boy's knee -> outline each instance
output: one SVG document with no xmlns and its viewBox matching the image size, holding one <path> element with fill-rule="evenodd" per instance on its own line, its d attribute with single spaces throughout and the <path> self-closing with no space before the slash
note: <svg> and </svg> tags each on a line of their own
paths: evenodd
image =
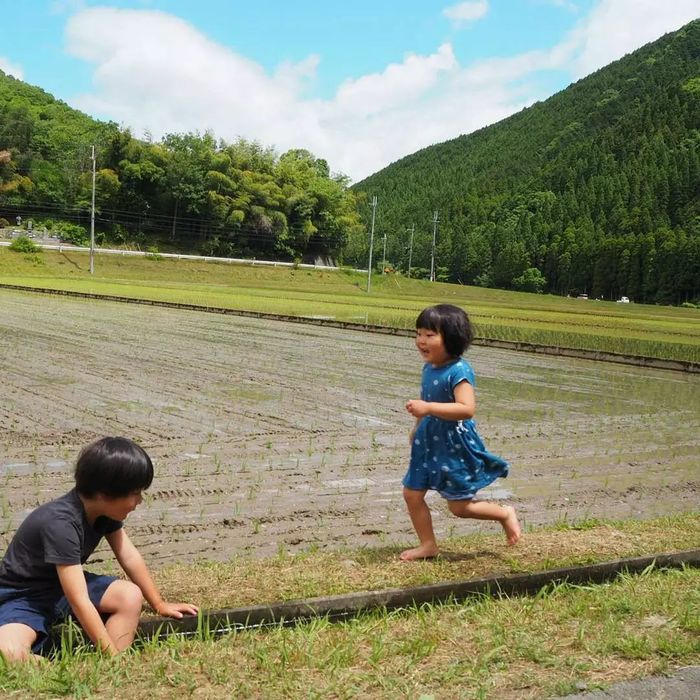
<svg viewBox="0 0 700 700">
<path fill-rule="evenodd" d="M 139 587 L 135 584 L 129 581 L 123 581 L 123 596 L 125 607 L 126 607 L 140 611 L 143 604 L 143 596 Z"/>
<path fill-rule="evenodd" d="M 111 584 L 105 593 L 101 602 L 100 608 L 104 608 L 105 612 L 140 612 L 143 604 L 143 596 L 139 587 L 131 581 L 119 580 Z"/>
<path fill-rule="evenodd" d="M 31 650 L 33 644 L 36 640 L 37 636 L 36 632 L 24 625 L 16 624 L 3 625 L 0 629 L 0 656 L 8 663 L 22 662 L 26 661 L 32 657 Z"/>
</svg>

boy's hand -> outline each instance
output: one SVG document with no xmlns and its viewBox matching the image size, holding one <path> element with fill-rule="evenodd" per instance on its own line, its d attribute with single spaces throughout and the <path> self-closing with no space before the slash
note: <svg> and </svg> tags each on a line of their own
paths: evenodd
<svg viewBox="0 0 700 700">
<path fill-rule="evenodd" d="M 156 613 L 162 616 L 180 619 L 185 615 L 198 615 L 198 609 L 196 606 L 186 603 L 172 603 L 163 601 L 156 610 Z"/>
<path fill-rule="evenodd" d="M 409 413 L 417 418 L 421 418 L 429 415 L 429 403 L 425 401 L 421 400 L 409 400 L 406 405 L 406 408 Z"/>
</svg>

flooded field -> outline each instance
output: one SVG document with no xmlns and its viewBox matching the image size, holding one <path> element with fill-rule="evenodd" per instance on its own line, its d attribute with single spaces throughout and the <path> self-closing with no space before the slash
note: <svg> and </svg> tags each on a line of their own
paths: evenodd
<svg viewBox="0 0 700 700">
<path fill-rule="evenodd" d="M 156 465 L 156 477 L 144 504 L 128 518 L 128 532 L 152 565 L 199 559 L 224 559 L 244 551 L 259 556 L 305 549 L 409 544 L 415 539 L 400 495 L 412 419 L 403 408 L 407 399 L 418 397 L 420 362 L 411 339 L 272 321 L 2 291 L 0 295 L 0 546 L 30 509 L 70 488 L 72 464 L 81 446 L 98 437 L 114 433 L 134 438 L 149 451 Z M 700 376 L 476 347 L 466 354 L 477 374 L 477 423 L 488 447 L 511 461 L 511 476 L 482 495 L 512 501 L 526 525 L 593 518 L 640 518 L 697 509 L 700 501 Z M 431 499 L 438 535 L 498 527 L 449 517 L 439 497 Z"/>
</svg>

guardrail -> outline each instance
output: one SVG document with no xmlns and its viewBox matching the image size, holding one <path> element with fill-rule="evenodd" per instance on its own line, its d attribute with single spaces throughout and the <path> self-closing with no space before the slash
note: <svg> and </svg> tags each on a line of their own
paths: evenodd
<svg viewBox="0 0 700 700">
<path fill-rule="evenodd" d="M 305 263 L 260 260 L 184 254 L 126 250 L 120 249 L 112 249 L 99 247 L 94 249 L 94 254 L 101 254 L 185 260 L 190 260 L 255 266 L 286 267 L 298 269 L 310 269 L 330 271 L 337 271 L 343 269 L 337 266 L 320 265 Z M 90 252 L 90 248 L 63 244 L 46 244 L 33 241 L 37 247 L 49 250 L 79 252 Z M 0 246 L 9 247 L 13 241 L 0 241 Z M 359 272 L 366 272 L 366 270 L 353 270 Z"/>
</svg>

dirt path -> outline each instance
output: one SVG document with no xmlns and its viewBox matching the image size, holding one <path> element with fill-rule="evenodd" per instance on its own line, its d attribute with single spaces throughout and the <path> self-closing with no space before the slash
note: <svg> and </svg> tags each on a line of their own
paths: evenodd
<svg viewBox="0 0 700 700">
<path fill-rule="evenodd" d="M 411 420 L 402 406 L 418 392 L 420 364 L 411 339 L 246 318 L 35 295 L 0 291 L 0 468 L 1 500 L 0 541 L 11 533 L 30 508 L 70 488 L 70 468 L 79 448 L 96 437 L 118 433 L 137 439 L 153 455 L 158 471 L 147 502 L 128 519 L 129 533 L 154 565 L 176 560 L 223 559 L 243 550 L 262 556 L 279 550 L 407 543 L 413 538 L 400 495 Z M 467 354 L 477 373 L 480 430 L 489 448 L 512 461 L 512 475 L 491 490 L 492 497 L 504 497 L 516 504 L 526 525 L 594 517 L 636 518 L 697 509 L 700 498 L 700 376 L 475 347 Z M 436 530 L 442 534 L 494 527 L 447 518 L 439 498 L 434 501 Z"/>
</svg>

